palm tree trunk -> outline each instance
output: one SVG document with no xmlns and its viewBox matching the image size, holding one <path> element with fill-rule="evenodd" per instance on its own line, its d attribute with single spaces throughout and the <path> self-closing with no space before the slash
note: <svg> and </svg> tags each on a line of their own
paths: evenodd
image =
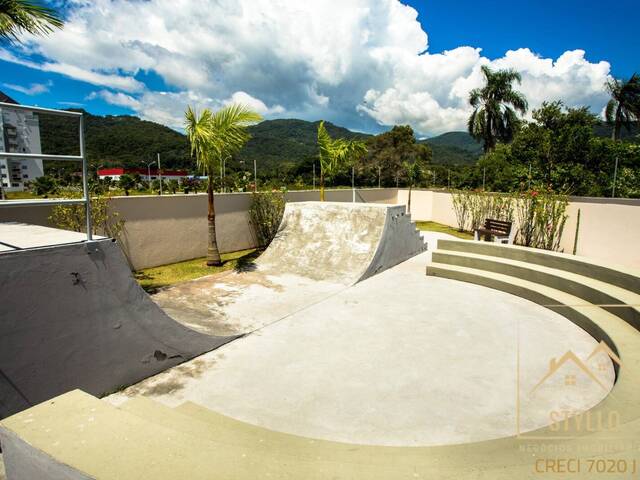
<svg viewBox="0 0 640 480">
<path fill-rule="evenodd" d="M 324 182 L 324 173 L 321 169 L 320 176 L 320 201 L 325 201 Z"/>
<path fill-rule="evenodd" d="M 622 125 L 621 116 L 621 107 L 618 103 L 618 107 L 616 112 L 614 128 L 612 134 L 612 140 L 616 141 L 620 139 L 621 125 Z"/>
<path fill-rule="evenodd" d="M 211 181 L 211 175 L 209 175 L 207 192 L 208 202 L 208 241 L 206 262 L 207 266 L 218 266 L 222 265 L 220 254 L 218 248 L 216 236 L 215 215 L 213 185 Z"/>
</svg>

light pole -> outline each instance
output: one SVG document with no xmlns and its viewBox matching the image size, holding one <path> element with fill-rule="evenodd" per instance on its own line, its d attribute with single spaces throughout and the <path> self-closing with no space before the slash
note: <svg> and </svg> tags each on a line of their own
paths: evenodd
<svg viewBox="0 0 640 480">
<path fill-rule="evenodd" d="M 147 163 L 148 176 L 147 177 L 148 187 L 151 192 L 151 171 L 150 167 L 156 162 L 154 161 L 150 161 L 152 162 Z"/>
<path fill-rule="evenodd" d="M 381 186 L 381 166 L 378 166 L 378 187 L 380 190 Z"/>
<path fill-rule="evenodd" d="M 163 193 L 162 179 L 161 168 L 160 159 L 160 155 L 161 154 L 157 153 L 157 164 L 158 168 L 159 188 L 159 194 L 162 195 Z"/>
<path fill-rule="evenodd" d="M 254 166 L 254 192 L 257 192 L 257 164 L 255 156 L 253 160 Z"/>
<path fill-rule="evenodd" d="M 315 162 L 313 162 L 313 190 L 315 190 L 316 180 Z"/>
</svg>

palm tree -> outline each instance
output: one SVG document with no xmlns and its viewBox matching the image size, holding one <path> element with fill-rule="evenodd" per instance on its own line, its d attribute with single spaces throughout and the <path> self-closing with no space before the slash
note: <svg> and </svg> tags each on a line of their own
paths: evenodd
<svg viewBox="0 0 640 480">
<path fill-rule="evenodd" d="M 185 115 L 185 129 L 191 145 L 191 153 L 196 159 L 197 168 L 208 177 L 207 187 L 208 205 L 208 235 L 207 266 L 218 266 L 222 263 L 216 240 L 215 219 L 215 210 L 213 188 L 213 179 L 221 163 L 222 159 L 239 151 L 249 139 L 250 135 L 246 130 L 247 126 L 261 120 L 261 116 L 243 105 L 231 104 L 213 114 L 209 109 L 204 109 L 199 116 L 195 110 L 188 106 Z"/>
<path fill-rule="evenodd" d="M 470 92 L 469 101 L 474 110 L 468 121 L 468 131 L 477 141 L 482 141 L 485 153 L 493 150 L 498 141 L 505 142 L 511 141 L 520 121 L 516 112 L 526 113 L 528 106 L 526 99 L 521 93 L 514 90 L 512 84 L 516 82 L 521 83 L 521 77 L 519 73 L 513 70 L 505 70 L 493 71 L 487 66 L 482 66 L 481 69 L 485 77 L 486 84 L 483 88 L 475 89 Z"/>
<path fill-rule="evenodd" d="M 622 125 L 629 131 L 633 122 L 640 122 L 640 75 L 634 73 L 628 81 L 613 79 L 606 83 L 606 87 L 612 97 L 607 104 L 605 112 L 605 116 L 608 123 L 614 126 L 611 139 L 619 141 Z"/>
<path fill-rule="evenodd" d="M 35 35 L 47 35 L 55 30 L 63 28 L 63 21 L 59 18 L 54 10 L 29 0 L 0 0 L 0 40 L 18 41 L 18 35 L 25 32 Z"/>
<path fill-rule="evenodd" d="M 324 202 L 325 198 L 324 186 L 326 178 L 330 178 L 346 165 L 354 163 L 365 154 L 367 150 L 365 144 L 359 140 L 332 139 L 328 133 L 324 125 L 324 121 L 321 121 L 318 126 L 318 139 L 320 171 L 320 200 Z"/>
</svg>

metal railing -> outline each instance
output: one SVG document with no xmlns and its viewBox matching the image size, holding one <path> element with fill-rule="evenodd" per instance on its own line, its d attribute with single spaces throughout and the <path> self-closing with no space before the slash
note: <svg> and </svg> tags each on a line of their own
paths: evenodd
<svg viewBox="0 0 640 480">
<path fill-rule="evenodd" d="M 0 102 L 0 109 L 19 110 L 36 113 L 76 118 L 79 118 L 79 145 L 80 155 L 76 156 L 72 155 L 58 155 L 9 152 L 0 151 L 0 158 L 15 159 L 34 159 L 64 161 L 78 161 L 82 162 L 82 175 L 83 197 L 78 199 L 29 200 L 0 200 L 0 207 L 15 207 L 41 205 L 85 204 L 87 241 L 93 240 L 92 228 L 91 205 L 88 184 L 88 168 L 85 151 L 84 136 L 84 118 L 83 113 L 70 111 L 59 110 Z"/>
</svg>

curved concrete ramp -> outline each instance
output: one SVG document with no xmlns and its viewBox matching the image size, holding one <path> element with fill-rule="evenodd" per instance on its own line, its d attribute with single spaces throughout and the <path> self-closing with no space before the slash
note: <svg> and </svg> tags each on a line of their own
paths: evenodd
<svg viewBox="0 0 640 480">
<path fill-rule="evenodd" d="M 206 334 L 221 335 L 248 333 L 286 317 L 300 310 L 338 293 L 351 285 L 402 262 L 426 249 L 426 245 L 402 205 L 318 202 L 287 203 L 277 235 L 265 252 L 250 267 L 240 272 L 225 272 L 170 287 L 153 296 L 153 300 L 174 318 L 189 327 Z"/>
<path fill-rule="evenodd" d="M 324 202 L 287 203 L 279 230 L 275 238 L 257 262 L 260 270 L 279 274 L 288 273 L 323 281 L 335 281 L 345 284 L 352 284 L 393 266 L 425 250 L 426 246 L 402 205 Z"/>
<path fill-rule="evenodd" d="M 72 389 L 79 388 L 99 396 L 134 383 L 230 341 L 235 337 L 213 337 L 193 331 L 176 322 L 162 311 L 137 284 L 118 245 L 112 240 L 104 239 L 89 244 L 80 243 L 8 252 L 0 255 L 0 290 L 2 294 L 0 305 L 0 419 Z"/>
</svg>

